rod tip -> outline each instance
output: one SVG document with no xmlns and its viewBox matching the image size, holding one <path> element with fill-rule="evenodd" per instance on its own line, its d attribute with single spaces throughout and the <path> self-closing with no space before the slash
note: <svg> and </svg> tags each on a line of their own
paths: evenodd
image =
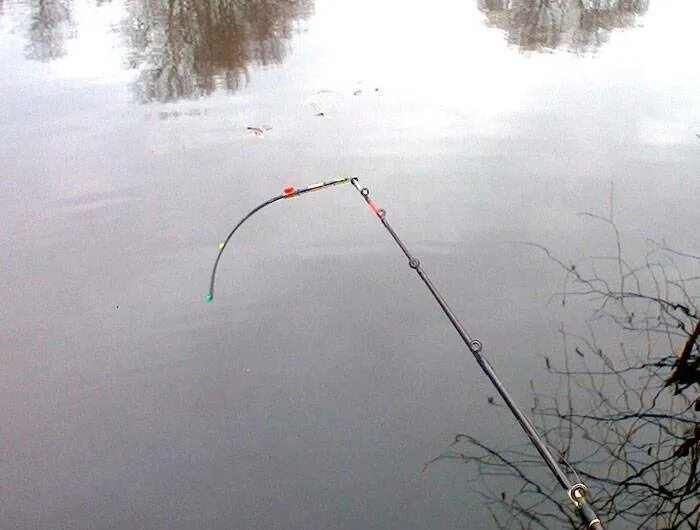
<svg viewBox="0 0 700 530">
<path fill-rule="evenodd" d="M 212 293 L 208 293 L 206 296 L 206 300 L 207 302 L 211 302 L 213 299 L 213 295 Z"/>
</svg>

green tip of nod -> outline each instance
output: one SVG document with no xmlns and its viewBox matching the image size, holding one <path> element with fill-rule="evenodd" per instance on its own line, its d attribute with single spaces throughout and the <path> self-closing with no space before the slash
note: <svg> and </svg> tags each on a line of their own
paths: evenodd
<svg viewBox="0 0 700 530">
<path fill-rule="evenodd" d="M 210 293 L 206 295 L 206 300 L 207 302 L 211 302 L 213 299 L 213 295 L 214 294 Z"/>
</svg>

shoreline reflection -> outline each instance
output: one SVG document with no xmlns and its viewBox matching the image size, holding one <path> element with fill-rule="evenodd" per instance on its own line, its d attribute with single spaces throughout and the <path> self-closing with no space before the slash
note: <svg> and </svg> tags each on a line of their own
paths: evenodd
<svg viewBox="0 0 700 530">
<path fill-rule="evenodd" d="M 126 0 L 126 17 L 115 28 L 125 46 L 124 63 L 126 68 L 139 71 L 137 79 L 131 87 L 139 102 L 168 102 L 205 96 L 218 89 L 237 91 L 249 81 L 249 67 L 281 64 L 289 52 L 289 41 L 294 34 L 298 22 L 311 16 L 314 11 L 314 0 L 258 0 L 247 2 L 236 0 Z M 66 56 L 66 42 L 79 34 L 79 27 L 74 15 L 76 6 L 72 0 L 28 0 L 29 18 L 24 56 L 30 60 L 49 62 Z M 98 9 L 110 1 L 100 0 L 95 3 Z M 0 0 L 0 16 L 4 15 L 3 0 Z"/>
<path fill-rule="evenodd" d="M 523 51 L 533 51 L 544 52 L 564 48 L 575 53 L 593 53 L 607 41 L 612 31 L 636 26 L 639 17 L 647 12 L 650 0 L 561 0 L 555 2 L 551 0 L 478 0 L 478 8 L 486 17 L 487 26 L 504 30 L 507 42 Z"/>
<path fill-rule="evenodd" d="M 309 17 L 313 12 L 313 0 L 265 0 L 254 2 L 238 2 L 234 0 L 155 0 L 151 2 L 138 1 L 132 4 L 126 27 L 127 40 L 130 48 L 129 66 L 141 70 L 133 89 L 140 102 L 165 102 L 205 96 L 219 89 L 235 91 L 245 85 L 249 79 L 248 66 L 253 65 L 265 66 L 282 63 L 288 51 L 287 41 L 292 37 L 295 21 Z"/>
<path fill-rule="evenodd" d="M 31 21 L 28 33 L 28 42 L 25 52 L 28 59 L 46 62 L 60 58 L 66 54 L 65 41 L 74 31 L 74 22 L 72 18 L 72 0 L 32 0 L 30 4 Z M 0 1 L 0 14 L 3 14 L 2 5 Z"/>
</svg>

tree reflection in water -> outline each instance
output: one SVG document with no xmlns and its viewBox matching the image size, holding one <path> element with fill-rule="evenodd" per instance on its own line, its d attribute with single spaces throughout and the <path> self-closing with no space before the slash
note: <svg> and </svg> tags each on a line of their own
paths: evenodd
<svg viewBox="0 0 700 530">
<path fill-rule="evenodd" d="M 281 63 L 287 52 L 288 41 L 293 33 L 296 21 L 306 18 L 313 13 L 314 0 L 126 0 L 128 16 L 123 24 L 128 50 L 127 55 L 129 68 L 139 69 L 139 76 L 134 86 L 137 97 L 142 102 L 159 101 L 164 102 L 207 95 L 217 89 L 236 90 L 248 80 L 248 68 L 252 65 L 268 65 Z M 72 18 L 73 0 L 28 0 L 30 15 L 26 53 L 27 58 L 41 61 L 53 60 L 65 56 L 65 41 L 75 34 L 75 23 Z M 0 0 L 0 15 L 3 15 L 3 0 Z M 110 0 L 96 0 L 98 6 Z"/>
<path fill-rule="evenodd" d="M 126 0 L 128 15 L 124 25 L 128 47 L 128 65 L 139 70 L 139 76 L 134 88 L 140 101 L 170 101 L 207 95 L 219 88 L 235 90 L 247 81 L 249 65 L 266 65 L 280 63 L 284 58 L 296 21 L 307 17 L 313 12 L 314 0 Z M 505 30 L 508 41 L 524 50 L 548 50 L 564 47 L 580 53 L 595 50 L 605 41 L 610 31 L 634 25 L 638 17 L 647 11 L 649 0 L 477 0 L 479 9 L 486 15 L 487 24 Z M 44 61 L 59 58 L 65 54 L 64 41 L 72 29 L 72 0 L 30 0 L 31 20 L 27 53 L 28 58 Z"/>
<path fill-rule="evenodd" d="M 700 528 L 700 330 L 700 256 L 673 251 L 664 244 L 652 244 L 640 264 L 632 264 L 623 252 L 623 243 L 613 218 L 588 215 L 607 224 L 611 230 L 614 253 L 568 264 L 537 244 L 565 274 L 561 301 L 566 307 L 573 302 L 592 304 L 592 314 L 580 334 L 562 326 L 563 355 L 559 361 L 552 356 L 543 357 L 544 367 L 557 381 L 556 390 L 538 390 L 541 385 L 530 384 L 534 400 L 530 414 L 551 448 L 560 455 L 563 466 L 569 463 L 591 489 L 597 514 L 615 528 Z M 578 521 L 561 500 L 558 489 L 542 487 L 541 462 L 530 449 L 499 450 L 467 434 L 459 434 L 448 451 L 434 460 L 458 459 L 469 465 L 475 490 L 486 497 L 486 504 L 498 528 L 578 528 Z M 493 491 L 494 477 L 509 477 L 508 484 L 520 484 L 515 491 Z M 497 399 L 489 398 L 490 406 L 501 406 Z"/>
<path fill-rule="evenodd" d="M 292 34 L 295 21 L 310 15 L 313 9 L 313 0 L 142 0 L 131 3 L 127 31 L 131 51 L 129 62 L 131 67 L 140 68 L 140 75 L 135 87 L 138 98 L 142 101 L 169 101 L 206 95 L 219 88 L 235 91 L 248 80 L 248 66 L 252 64 L 265 65 L 281 63 L 287 53 L 286 43 Z"/>
<path fill-rule="evenodd" d="M 66 35 L 73 29 L 72 12 L 72 0 L 30 0 L 31 20 L 29 30 L 29 43 L 26 48 L 26 54 L 28 58 L 45 62 L 59 58 L 65 55 L 65 44 Z"/>
<path fill-rule="evenodd" d="M 486 16 L 488 25 L 505 30 L 508 42 L 528 51 L 545 51 L 563 47 L 578 53 L 593 52 L 604 43 L 612 30 L 635 26 L 638 17 L 647 12 L 649 0 L 478 0 L 478 7 Z"/>
</svg>

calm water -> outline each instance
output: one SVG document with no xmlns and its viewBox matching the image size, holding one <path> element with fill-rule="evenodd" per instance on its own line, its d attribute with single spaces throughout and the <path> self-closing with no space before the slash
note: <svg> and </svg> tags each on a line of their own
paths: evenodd
<svg viewBox="0 0 700 530">
<path fill-rule="evenodd" d="M 351 174 L 359 175 L 488 354 L 508 387 L 526 404 L 531 400 L 528 381 L 541 376 L 539 352 L 556 356 L 561 308 L 549 301 L 561 278 L 540 253 L 512 242 L 537 241 L 571 259 L 611 251 L 605 228 L 577 215 L 580 211 L 608 212 L 610 183 L 615 183 L 615 217 L 634 254 L 644 254 L 646 238 L 664 239 L 675 248 L 699 253 L 697 199 L 700 188 L 700 83 L 696 39 L 700 5 L 696 0 L 618 2 L 568 1 L 556 9 L 536 0 L 472 0 L 425 2 L 316 1 L 0 0 L 0 175 L 0 212 L 3 303 L 0 307 L 1 400 L 0 527 L 12 528 L 489 528 L 491 520 L 456 462 L 422 468 L 463 431 L 504 448 L 524 439 L 505 410 L 484 406 L 492 391 L 398 251 L 351 189 L 341 188 L 276 206 L 250 221 L 222 261 L 215 303 L 203 303 L 218 242 L 243 213 L 283 188 Z"/>
</svg>

